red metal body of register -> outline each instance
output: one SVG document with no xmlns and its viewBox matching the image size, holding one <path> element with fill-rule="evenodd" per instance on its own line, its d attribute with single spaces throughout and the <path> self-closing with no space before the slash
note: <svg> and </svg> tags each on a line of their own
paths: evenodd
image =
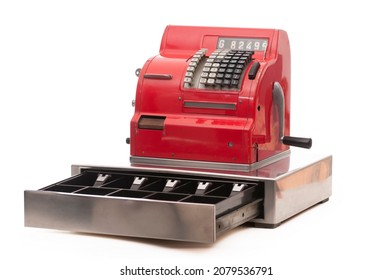
<svg viewBox="0 0 392 280">
<path fill-rule="evenodd" d="M 290 50 L 287 32 L 280 30 L 268 29 L 168 26 L 163 35 L 159 54 L 149 59 L 141 69 L 136 92 L 135 113 L 131 122 L 131 158 L 144 158 L 200 161 L 250 165 L 264 160 L 284 151 L 289 148 L 281 138 L 290 134 Z M 282 93 L 279 107 L 274 106 L 273 90 L 277 84 Z M 291 143 L 286 138 L 288 144 L 301 146 L 301 143 Z M 304 139 L 307 146 L 311 139 Z"/>
</svg>

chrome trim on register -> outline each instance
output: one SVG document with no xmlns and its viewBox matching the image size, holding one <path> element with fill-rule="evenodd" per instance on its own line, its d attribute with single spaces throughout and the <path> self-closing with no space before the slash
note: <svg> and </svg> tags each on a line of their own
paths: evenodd
<svg viewBox="0 0 392 280">
<path fill-rule="evenodd" d="M 144 74 L 143 78 L 144 77 L 146 79 L 151 79 L 166 80 L 170 80 L 172 79 L 172 75 L 168 74 Z"/>
<path fill-rule="evenodd" d="M 195 168 L 223 170 L 246 171 L 250 171 L 264 167 L 282 159 L 290 155 L 290 150 L 287 150 L 272 156 L 264 160 L 251 164 L 222 163 L 220 162 L 198 161 L 186 160 L 173 159 L 159 158 L 145 157 L 131 156 L 129 161 L 133 164 L 164 166 L 176 167 Z"/>
<path fill-rule="evenodd" d="M 184 103 L 184 107 L 189 108 L 211 109 L 219 109 L 232 110 L 236 110 L 236 104 L 232 103 L 219 103 L 205 102 L 189 101 L 185 101 Z"/>
</svg>

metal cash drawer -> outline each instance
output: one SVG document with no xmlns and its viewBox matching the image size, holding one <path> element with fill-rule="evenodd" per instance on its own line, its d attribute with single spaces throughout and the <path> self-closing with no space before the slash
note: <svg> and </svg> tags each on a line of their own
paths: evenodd
<svg viewBox="0 0 392 280">
<path fill-rule="evenodd" d="M 123 169 L 96 167 L 78 167 L 76 175 L 69 178 L 36 191 L 25 191 L 25 226 L 67 230 L 70 231 L 108 234 L 139 237 L 211 243 L 224 232 L 240 225 L 257 217 L 263 219 L 264 182 L 242 178 L 222 178 L 200 174 L 183 174 L 155 171 L 141 170 L 129 168 Z"/>
</svg>

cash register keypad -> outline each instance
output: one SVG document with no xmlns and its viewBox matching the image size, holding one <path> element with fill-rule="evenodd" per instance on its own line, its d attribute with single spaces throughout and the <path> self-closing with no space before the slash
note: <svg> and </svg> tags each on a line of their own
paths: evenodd
<svg viewBox="0 0 392 280">
<path fill-rule="evenodd" d="M 195 54 L 190 60 L 184 79 L 184 87 L 189 88 L 222 89 L 233 89 L 238 90 L 240 86 L 242 78 L 246 68 L 252 59 L 253 51 L 222 49 L 217 49 L 208 57 L 205 56 L 207 50 L 203 49 L 195 53 Z"/>
</svg>

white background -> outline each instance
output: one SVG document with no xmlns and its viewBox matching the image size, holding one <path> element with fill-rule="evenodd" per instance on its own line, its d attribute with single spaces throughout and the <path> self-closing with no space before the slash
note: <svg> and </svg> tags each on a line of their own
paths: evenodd
<svg viewBox="0 0 392 280">
<path fill-rule="evenodd" d="M 388 1 L 193 1 L 36 1 L 0 1 L 0 127 L 1 199 L 0 274 L 2 279 L 124 279 L 119 272 L 124 266 L 169 267 L 175 266 L 211 268 L 216 265 L 257 266 L 271 266 L 275 275 L 270 279 L 390 279 L 392 275 L 390 264 L 391 254 L 391 219 L 390 140 L 392 43 L 390 27 L 392 23 Z M 132 115 L 131 105 L 137 80 L 133 72 L 150 57 L 158 53 L 162 34 L 167 24 L 271 28 L 285 29 L 290 36 L 292 59 L 292 135 L 297 136 L 312 136 L 314 143 L 313 152 L 334 154 L 333 195 L 329 202 L 304 213 L 273 230 L 242 227 L 227 234 L 212 245 L 207 245 L 80 234 L 23 227 L 23 190 L 40 188 L 69 176 L 71 163 L 128 165 L 129 147 L 123 142 L 129 133 L 129 121 Z"/>
</svg>

